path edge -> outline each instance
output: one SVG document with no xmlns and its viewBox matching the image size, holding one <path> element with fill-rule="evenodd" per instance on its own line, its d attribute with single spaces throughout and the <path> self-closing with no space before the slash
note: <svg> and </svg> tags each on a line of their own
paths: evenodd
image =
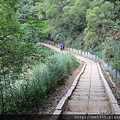
<svg viewBox="0 0 120 120">
<path fill-rule="evenodd" d="M 73 82 L 72 86 L 70 87 L 68 91 L 59 102 L 56 108 L 55 109 L 54 113 L 52 115 L 49 120 L 57 120 L 59 116 L 62 112 L 62 108 L 63 109 L 66 102 L 72 94 L 75 88 L 76 87 L 81 75 L 82 75 L 86 67 L 87 63 L 84 63 L 84 64 L 80 72 L 76 77 Z"/>
<path fill-rule="evenodd" d="M 105 89 L 105 91 L 107 95 L 112 109 L 112 113 L 115 114 L 120 114 L 120 108 L 118 104 L 116 99 L 113 94 L 105 78 L 100 67 L 99 63 L 97 61 L 97 64 L 101 78 L 103 82 Z"/>
</svg>

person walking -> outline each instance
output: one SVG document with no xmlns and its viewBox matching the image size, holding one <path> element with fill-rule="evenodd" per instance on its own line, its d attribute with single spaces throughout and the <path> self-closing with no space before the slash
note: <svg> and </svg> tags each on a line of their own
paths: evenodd
<svg viewBox="0 0 120 120">
<path fill-rule="evenodd" d="M 60 44 L 60 50 L 63 50 L 63 44 Z"/>
<path fill-rule="evenodd" d="M 63 48 L 63 50 L 65 46 L 63 42 L 62 44 Z"/>
</svg>

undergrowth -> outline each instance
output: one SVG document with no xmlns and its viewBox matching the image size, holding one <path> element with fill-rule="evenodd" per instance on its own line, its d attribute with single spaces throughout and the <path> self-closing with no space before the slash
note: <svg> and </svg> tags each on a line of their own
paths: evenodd
<svg viewBox="0 0 120 120">
<path fill-rule="evenodd" d="M 22 80 L 20 80 L 13 84 L 6 90 L 4 92 L 4 103 L 5 101 L 4 109 L 4 113 L 7 114 L 21 114 L 36 113 L 40 106 L 44 104 L 45 104 L 45 98 L 49 93 L 55 89 L 56 89 L 56 86 L 62 83 L 64 83 L 65 80 L 71 73 L 79 64 L 79 63 L 72 54 L 58 54 L 58 53 L 52 56 L 51 55 L 49 62 L 48 62 L 45 64 L 39 64 L 35 66 L 33 66 L 30 73 Z"/>
</svg>

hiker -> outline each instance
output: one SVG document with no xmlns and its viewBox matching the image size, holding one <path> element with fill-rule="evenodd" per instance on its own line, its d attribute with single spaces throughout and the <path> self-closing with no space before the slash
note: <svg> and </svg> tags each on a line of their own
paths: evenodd
<svg viewBox="0 0 120 120">
<path fill-rule="evenodd" d="M 65 46 L 63 42 L 62 44 L 63 48 L 63 50 Z"/>
<path fill-rule="evenodd" d="M 63 44 L 60 45 L 60 50 L 64 49 L 63 48 Z"/>
</svg>

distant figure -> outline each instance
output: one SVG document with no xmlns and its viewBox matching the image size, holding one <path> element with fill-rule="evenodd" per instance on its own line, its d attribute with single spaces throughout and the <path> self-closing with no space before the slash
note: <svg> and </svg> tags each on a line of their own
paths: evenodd
<svg viewBox="0 0 120 120">
<path fill-rule="evenodd" d="M 63 50 L 65 46 L 63 42 L 62 44 L 63 48 Z"/>
<path fill-rule="evenodd" d="M 63 50 L 63 44 L 60 45 L 60 50 Z"/>
<path fill-rule="evenodd" d="M 63 50 L 65 46 L 63 42 L 61 45 L 60 43 L 60 50 Z"/>
</svg>

